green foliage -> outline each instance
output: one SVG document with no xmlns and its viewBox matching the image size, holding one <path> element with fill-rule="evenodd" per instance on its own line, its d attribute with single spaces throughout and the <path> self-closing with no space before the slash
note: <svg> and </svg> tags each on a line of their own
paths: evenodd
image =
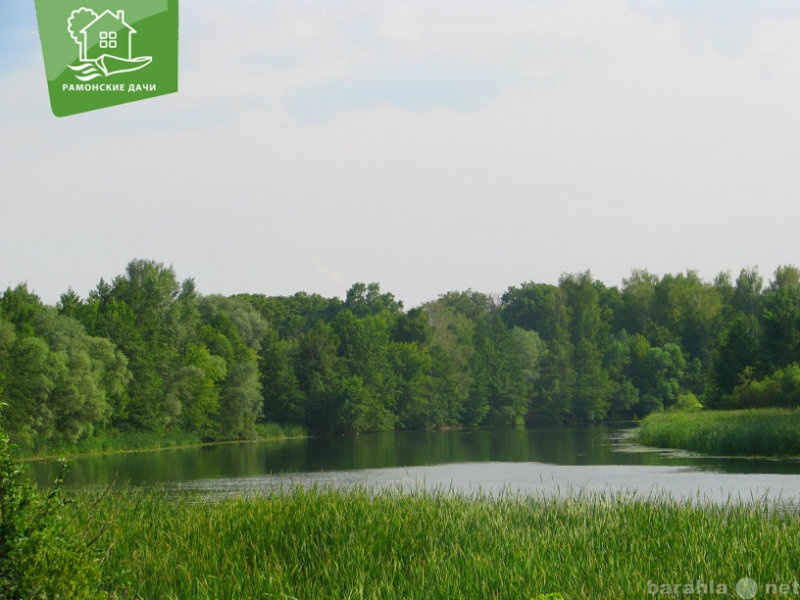
<svg viewBox="0 0 800 600">
<path fill-rule="evenodd" d="M 582 341 L 597 343 L 603 335 L 608 324 L 603 323 L 600 302 L 600 295 L 597 284 L 592 280 L 591 273 L 587 272 L 578 274 L 564 274 L 559 281 L 559 287 L 565 294 L 570 316 L 569 325 L 572 343 L 577 344 Z"/>
<path fill-rule="evenodd" d="M 220 328 L 224 327 L 230 337 L 231 330 L 228 324 L 222 325 L 222 321 L 228 321 L 234 327 L 239 339 L 247 346 L 257 352 L 261 349 L 261 340 L 269 329 L 269 324 L 264 318 L 246 298 L 242 297 L 227 298 L 217 295 L 203 297 L 199 303 L 199 310 L 205 322 L 212 322 L 219 318 Z"/>
<path fill-rule="evenodd" d="M 511 327 L 517 326 L 527 330 L 537 331 L 545 341 L 549 341 L 553 336 L 552 328 L 554 324 L 553 315 L 549 310 L 551 294 L 556 290 L 555 286 L 530 282 L 525 284 L 519 288 L 513 286 L 502 296 L 501 309 L 501 314 L 505 322 Z"/>
<path fill-rule="evenodd" d="M 670 407 L 675 404 L 682 389 L 682 381 L 685 377 L 686 363 L 682 351 L 676 344 L 668 343 L 661 347 L 652 347 L 644 337 L 638 334 L 630 338 L 631 349 L 630 353 L 631 361 L 629 369 L 630 379 L 640 393 L 640 401 L 634 408 L 635 414 L 641 417 L 655 411 Z"/>
<path fill-rule="evenodd" d="M 16 338 L 11 350 L 4 379 L 4 398 L 7 406 L 2 415 L 2 427 L 16 435 L 17 443 L 27 448 L 33 447 L 43 421 L 48 415 L 47 399 L 55 386 L 49 364 L 49 350 L 46 343 L 40 338 L 20 336 Z"/>
<path fill-rule="evenodd" d="M 490 410 L 488 417 L 490 425 L 503 427 L 523 425 L 529 409 L 530 403 L 541 375 L 540 368 L 541 360 L 546 351 L 545 345 L 535 331 L 527 331 L 518 327 L 503 329 L 498 343 L 498 367 L 493 374 L 495 381 L 495 392 L 489 402 Z"/>
<path fill-rule="evenodd" d="M 752 370 L 745 370 L 740 383 L 727 400 L 728 406 L 732 408 L 742 408 L 747 407 L 754 408 L 775 407 L 796 408 L 800 407 L 800 365 L 794 363 L 776 371 L 770 375 L 761 379 L 751 378 Z"/>
<path fill-rule="evenodd" d="M 677 276 L 665 275 L 656 286 L 656 302 L 657 320 L 660 325 L 676 335 L 674 342 L 679 343 L 687 356 L 699 359 L 704 365 L 710 363 L 712 349 L 717 339 L 722 309 L 722 299 L 719 289 L 711 284 L 701 281 L 696 272 L 688 271 Z"/>
<path fill-rule="evenodd" d="M 295 367 L 295 359 L 298 349 L 298 339 L 281 339 L 277 331 L 271 328 L 265 334 L 261 342 L 261 351 L 259 357 L 259 370 L 264 400 L 263 416 L 266 420 L 301 426 L 306 420 L 304 397 Z"/>
<path fill-rule="evenodd" d="M 623 309 L 618 313 L 617 320 L 619 329 L 623 329 L 632 334 L 643 334 L 653 333 L 655 329 L 655 309 L 656 287 L 659 281 L 658 276 L 652 274 L 645 270 L 633 270 L 630 277 L 623 280 L 622 303 Z"/>
<path fill-rule="evenodd" d="M 344 308 L 350 311 L 358 317 L 364 317 L 368 315 L 375 315 L 383 313 L 394 314 L 399 314 L 402 310 L 403 306 L 402 302 L 396 300 L 393 294 L 389 293 L 381 293 L 379 284 L 374 282 L 367 285 L 363 283 L 356 283 L 348 290 L 344 304 Z"/>
<path fill-rule="evenodd" d="M 204 441 L 196 434 L 182 431 L 176 431 L 168 434 L 142 431 L 121 431 L 109 429 L 96 433 L 93 437 L 83 439 L 71 444 L 63 443 L 46 447 L 34 452 L 20 452 L 19 447 L 15 448 L 15 457 L 24 456 L 28 458 L 47 459 L 54 460 L 61 456 L 72 456 L 94 454 L 151 450 L 176 447 L 195 446 L 200 444 Z"/>
<path fill-rule="evenodd" d="M 372 392 L 362 379 L 357 375 L 350 375 L 341 379 L 337 387 L 332 394 L 332 401 L 336 408 L 335 418 L 331 425 L 333 433 L 349 433 L 373 431 L 384 431 L 394 429 L 396 418 L 393 411 L 388 407 L 383 399 Z"/>
<path fill-rule="evenodd" d="M 735 315 L 731 320 L 721 336 L 715 353 L 713 370 L 707 395 L 710 406 L 715 407 L 721 406 L 727 403 L 726 397 L 730 395 L 746 373 L 751 373 L 759 360 L 760 350 L 761 327 L 756 317 L 748 313 L 742 312 Z"/>
<path fill-rule="evenodd" d="M 180 282 L 172 268 L 153 261 L 135 260 L 112 282 L 101 281 L 84 301 L 70 288 L 55 307 L 45 306 L 24 284 L 0 294 L 0 395 L 9 405 L 1 420 L 15 443 L 28 453 L 48 453 L 51 448 L 87 446 L 120 432 L 150 434 L 174 440 L 182 435 L 207 441 L 254 438 L 258 423 L 273 422 L 318 433 L 453 427 L 515 427 L 526 424 L 587 423 L 636 418 L 674 407 L 696 407 L 696 397 L 708 408 L 799 406 L 800 391 L 795 371 L 800 349 L 800 270 L 781 266 L 767 288 L 756 269 L 743 270 L 734 283 L 724 272 L 708 284 L 693 271 L 659 276 L 637 269 L 618 290 L 593 279 L 590 271 L 562 275 L 557 285 L 530 282 L 508 289 L 500 298 L 473 291 L 452 291 L 410 311 L 376 283 L 355 283 L 343 300 L 299 292 L 289 297 L 199 295 L 191 278 Z"/>
<path fill-rule="evenodd" d="M 427 429 L 436 424 L 436 416 L 430 413 L 436 399 L 432 387 L 434 381 L 433 368 L 433 358 L 430 347 L 426 343 L 402 342 L 393 343 L 390 349 L 390 357 L 391 369 L 396 375 L 397 387 L 396 398 L 397 405 L 396 410 L 399 427 L 410 429 Z"/>
<path fill-rule="evenodd" d="M 680 394 L 677 402 L 674 407 L 675 409 L 683 411 L 697 411 L 702 409 L 703 407 L 697 397 L 693 393 L 689 392 L 684 394 Z"/>
<path fill-rule="evenodd" d="M 590 423 L 604 420 L 609 410 L 612 387 L 608 374 L 602 367 L 602 356 L 596 345 L 587 339 L 581 339 L 575 347 L 573 360 L 575 371 L 572 413 L 582 422 Z"/>
<path fill-rule="evenodd" d="M 221 383 L 227 377 L 227 366 L 224 359 L 211 353 L 205 345 L 190 345 L 186 351 L 186 360 L 188 364 L 180 369 L 172 378 L 166 401 L 169 404 L 180 406 L 181 430 L 197 433 L 203 440 L 212 440 L 217 438 L 217 425 L 220 409 Z"/>
<path fill-rule="evenodd" d="M 43 308 L 41 301 L 38 296 L 28 291 L 27 285 L 22 284 L 13 289 L 9 288 L 0 297 L 0 314 L 13 325 L 18 334 L 22 336 L 31 336 L 35 333 L 33 324 L 36 317 Z"/>
<path fill-rule="evenodd" d="M 763 279 L 756 268 L 752 269 L 742 269 L 737 279 L 731 300 L 732 308 L 736 311 L 746 315 L 757 316 L 761 314 L 763 303 Z"/>
<path fill-rule="evenodd" d="M 243 295 L 237 296 L 248 301 L 272 327 L 276 328 L 281 339 L 295 339 L 303 333 L 313 328 L 319 321 L 330 322 L 341 309 L 344 302 L 337 298 L 325 298 L 316 294 L 308 294 L 304 292 L 299 292 L 289 297 L 268 297 L 261 295 Z"/>
<path fill-rule="evenodd" d="M 764 330 L 764 360 L 770 370 L 781 368 L 795 361 L 800 354 L 800 287 L 790 286 L 788 287 L 778 287 L 765 296 L 762 321 Z"/>
<path fill-rule="evenodd" d="M 7 436 L 0 431 L 0 598 L 4 600 L 61 598 L 88 599 L 105 599 L 109 594 L 100 590 L 102 559 L 100 540 L 104 534 L 91 514 L 78 515 L 76 507 L 69 502 L 61 487 L 65 466 L 51 491 L 40 491 L 27 481 L 21 467 L 11 460 Z"/>
<path fill-rule="evenodd" d="M 677 411 L 653 414 L 644 419 L 635 438 L 644 445 L 687 450 L 720 456 L 800 456 L 800 411 L 783 409 L 750 409 L 748 410 L 683 412 Z"/>
<path fill-rule="evenodd" d="M 581 599 L 648 597 L 647 582 L 681 582 L 709 576 L 732 591 L 746 564 L 746 574 L 759 581 L 773 581 L 783 573 L 789 581 L 797 566 L 796 542 L 800 534 L 800 515 L 767 502 L 735 503 L 719 506 L 658 496 L 645 498 L 606 495 L 554 498 L 452 493 L 441 491 L 310 489 L 294 487 L 267 496 L 209 499 L 193 496 L 177 498 L 157 491 L 119 494 L 115 502 L 104 505 L 99 517 L 119 524 L 115 543 L 104 566 L 104 573 L 125 573 L 118 581 L 141 598 L 360 598 L 403 599 L 548 598 Z M 86 492 L 79 505 L 90 507 L 94 496 Z"/>
</svg>

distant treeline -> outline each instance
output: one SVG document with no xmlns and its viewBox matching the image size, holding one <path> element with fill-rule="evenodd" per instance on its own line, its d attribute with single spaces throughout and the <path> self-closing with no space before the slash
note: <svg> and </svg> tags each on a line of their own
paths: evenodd
<svg viewBox="0 0 800 600">
<path fill-rule="evenodd" d="M 374 283 L 352 285 L 344 300 L 299 292 L 291 297 L 200 295 L 191 279 L 179 283 L 172 268 L 153 261 L 135 260 L 112 282 L 101 281 L 85 300 L 69 289 L 54 307 L 45 305 L 23 284 L 0 295 L 0 424 L 23 449 L 47 448 L 118 432 L 189 433 L 203 440 L 252 438 L 259 421 L 303 426 L 312 434 L 451 427 L 501 427 L 561 423 L 588 423 L 636 418 L 673 406 L 721 408 L 800 405 L 800 272 L 793 266 L 780 267 L 768 285 L 755 269 L 743 270 L 735 280 L 725 273 L 706 283 L 694 272 L 660 276 L 637 270 L 618 289 L 594 280 L 589 272 L 563 275 L 558 284 L 524 283 L 496 297 L 473 291 L 450 292 L 407 312 L 400 301 Z"/>
</svg>

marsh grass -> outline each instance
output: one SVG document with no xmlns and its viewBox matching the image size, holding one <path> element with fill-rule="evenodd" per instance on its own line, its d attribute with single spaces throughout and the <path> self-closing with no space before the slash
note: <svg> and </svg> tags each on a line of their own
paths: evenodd
<svg viewBox="0 0 800 600">
<path fill-rule="evenodd" d="M 786 409 L 751 409 L 746 410 L 654 413 L 645 418 L 635 436 L 636 441 L 647 446 L 681 449 L 719 456 L 800 456 L 800 410 Z"/>
<path fill-rule="evenodd" d="M 429 599 L 647 598 L 648 582 L 681 583 L 713 580 L 727 585 L 733 598 L 735 582 L 748 575 L 758 581 L 792 582 L 800 569 L 797 542 L 800 537 L 800 519 L 793 511 L 779 510 L 766 503 L 706 505 L 662 497 L 606 496 L 555 499 L 445 492 L 306 489 L 297 486 L 271 496 L 213 498 L 192 495 L 174 497 L 159 491 L 116 490 L 112 500 L 97 505 L 95 517 L 112 524 L 108 530 L 110 551 L 103 564 L 104 587 L 119 598 L 121 589 L 141 599 L 168 598 Z M 93 506 L 93 494 L 82 492 L 75 506 Z"/>
<path fill-rule="evenodd" d="M 52 459 L 65 456 L 76 456 L 94 454 L 143 451 L 171 448 L 199 446 L 205 444 L 197 435 L 186 432 L 173 432 L 169 434 L 160 434 L 152 432 L 113 432 L 100 435 L 73 443 L 29 449 L 15 447 L 14 457 L 20 459 Z M 256 439 L 251 441 L 264 441 L 306 436 L 304 429 L 298 426 L 282 426 L 274 423 L 256 424 Z M 226 443 L 225 440 L 213 444 Z"/>
<path fill-rule="evenodd" d="M 27 450 L 18 447 L 18 456 L 26 458 L 52 458 L 57 457 L 132 451 L 138 451 L 162 448 L 190 446 L 201 444 L 201 439 L 192 433 L 180 432 L 164 435 L 151 432 L 109 432 L 87 439 L 81 440 L 71 444 L 46 445 L 35 449 Z"/>
</svg>

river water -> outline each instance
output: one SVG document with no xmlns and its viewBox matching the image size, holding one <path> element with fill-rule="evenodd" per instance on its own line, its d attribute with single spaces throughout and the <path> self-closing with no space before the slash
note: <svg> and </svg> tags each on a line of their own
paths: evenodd
<svg viewBox="0 0 800 600">
<path fill-rule="evenodd" d="M 683 452 L 663 451 L 637 446 L 628 440 L 630 430 L 613 428 L 533 430 L 416 432 L 370 434 L 344 437 L 308 438 L 81 457 L 72 460 L 66 484 L 75 487 L 107 486 L 113 483 L 129 483 L 136 486 L 162 486 L 176 490 L 199 490 L 215 493 L 266 492 L 295 485 L 362 486 L 371 488 L 440 489 L 468 492 L 502 493 L 507 492 L 554 496 L 600 493 L 621 493 L 647 497 L 660 494 L 703 501 L 721 502 L 767 498 L 793 504 L 800 499 L 800 458 L 782 459 L 705 457 Z M 59 468 L 53 462 L 29 463 L 32 476 L 43 486 L 50 482 Z"/>
</svg>

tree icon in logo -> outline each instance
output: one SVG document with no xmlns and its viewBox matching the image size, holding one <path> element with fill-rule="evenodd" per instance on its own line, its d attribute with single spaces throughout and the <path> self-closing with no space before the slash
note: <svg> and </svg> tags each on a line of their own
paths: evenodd
<svg viewBox="0 0 800 600">
<path fill-rule="evenodd" d="M 99 17 L 94 11 L 88 8 L 83 7 L 72 12 L 68 21 L 68 30 L 75 43 L 81 44 L 80 31 Z"/>
<path fill-rule="evenodd" d="M 89 8 L 82 7 L 71 12 L 67 25 L 67 29 L 71 37 L 79 47 L 79 64 L 69 66 L 76 74 L 76 78 L 81 81 L 89 81 L 98 77 L 105 77 L 121 73 L 136 71 L 149 65 L 152 61 L 151 56 L 133 57 L 133 39 L 137 31 L 126 22 L 123 9 L 116 12 L 106 10 L 99 15 Z"/>
</svg>

